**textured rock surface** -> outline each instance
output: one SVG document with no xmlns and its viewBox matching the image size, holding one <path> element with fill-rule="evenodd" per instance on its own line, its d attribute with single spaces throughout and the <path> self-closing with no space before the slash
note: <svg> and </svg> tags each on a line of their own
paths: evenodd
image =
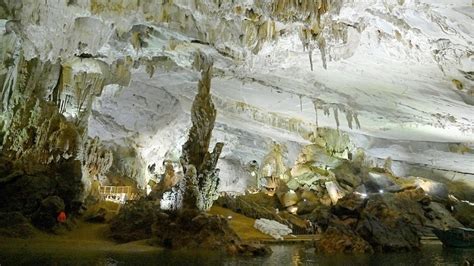
<svg viewBox="0 0 474 266">
<path fill-rule="evenodd" d="M 43 200 L 50 196 L 59 196 L 65 205 L 65 211 L 69 214 L 77 213 L 81 204 L 83 192 L 83 184 L 81 180 L 82 175 L 80 161 L 67 161 L 60 165 L 46 171 L 35 172 L 30 174 L 18 170 L 9 173 L 3 181 L 0 187 L 0 209 L 7 211 L 18 211 L 27 216 L 31 215 L 40 208 Z M 54 220 L 57 215 L 53 215 Z"/>
<path fill-rule="evenodd" d="M 57 225 L 57 217 L 60 212 L 65 210 L 65 205 L 62 199 L 57 196 L 49 196 L 41 202 L 41 204 L 37 211 L 33 214 L 32 219 L 33 224 L 40 228 L 45 229 L 51 230 L 55 226 Z"/>
<path fill-rule="evenodd" d="M 355 146 L 365 148 L 375 164 L 382 165 L 387 156 L 393 159 L 392 169 L 399 176 L 421 176 L 441 180 L 474 180 L 473 122 L 472 2 L 468 0 L 442 1 L 387 1 L 383 0 L 353 1 L 209 1 L 116 1 L 94 0 L 60 1 L 8 1 L 0 7 L 1 43 L 0 92 L 0 141 L 10 155 L 28 161 L 49 162 L 76 157 L 82 151 L 88 136 L 101 138 L 114 153 L 112 171 L 134 180 L 144 190 L 150 177 L 146 167 L 155 163 L 159 169 L 168 155 L 180 152 L 190 126 L 191 106 L 201 74 L 192 67 L 196 51 L 200 50 L 214 60 L 213 85 L 213 101 L 218 112 L 211 147 L 217 139 L 226 143 L 218 166 L 221 170 L 220 190 L 241 192 L 255 181 L 245 167 L 249 161 L 256 160 L 260 163 L 276 142 L 287 148 L 282 162 L 287 166 L 294 161 L 300 148 L 315 139 L 315 126 L 337 128 L 347 132 L 353 145 L 331 133 L 325 135 L 326 148 L 335 154 L 354 153 Z M 91 177 L 83 176 L 86 191 Z"/>
<path fill-rule="evenodd" d="M 267 247 L 261 245 L 243 244 L 235 232 L 230 227 L 226 218 L 219 215 L 211 215 L 194 210 L 188 209 L 178 213 L 172 213 L 168 216 L 161 216 L 153 226 L 153 243 L 172 249 L 178 249 L 201 248 L 228 252 L 231 255 L 239 255 L 262 256 L 271 254 L 271 250 Z"/>
<path fill-rule="evenodd" d="M 227 252 L 231 255 L 239 255 L 262 256 L 270 254 L 272 250 L 259 244 L 249 244 L 242 243 L 240 239 L 229 225 L 227 219 L 219 215 L 211 215 L 201 212 L 196 209 L 184 209 L 179 212 L 174 211 L 170 212 L 161 211 L 158 205 L 152 201 L 144 199 L 128 203 L 123 207 L 118 215 L 111 220 L 110 237 L 118 241 L 123 242 L 145 239 L 150 239 L 148 243 L 171 249 L 194 249 L 198 248 L 222 251 Z"/>
<path fill-rule="evenodd" d="M 188 139 L 183 146 L 182 154 L 180 161 L 184 169 L 184 180 L 186 184 L 186 189 L 183 200 L 184 207 L 191 208 L 196 208 L 202 211 L 206 211 L 210 209 L 214 201 L 218 198 L 219 174 L 219 169 L 215 168 L 224 144 L 220 142 L 216 144 L 212 152 L 208 152 L 216 117 L 216 111 L 213 104 L 210 91 L 211 87 L 212 63 L 204 54 L 198 53 L 195 60 L 194 64 L 201 72 L 201 79 L 198 84 L 198 93 L 194 99 L 191 111 L 192 126 L 190 130 Z"/>
<path fill-rule="evenodd" d="M 143 239 L 147 239 L 151 237 L 152 230 L 151 227 L 156 220 L 159 207 L 153 204 L 153 202 L 145 200 L 138 200 L 140 201 L 131 202 L 124 205 L 118 215 L 111 220 L 110 225 L 110 237 L 119 242 L 126 242 Z"/>
<path fill-rule="evenodd" d="M 474 206 L 465 202 L 459 202 L 455 207 L 454 217 L 462 223 L 465 227 L 472 228 L 474 227 Z"/>
<path fill-rule="evenodd" d="M 346 228 L 340 226 L 338 227 L 329 227 L 324 233 L 319 240 L 316 245 L 316 251 L 319 252 L 328 254 L 339 253 L 372 253 L 373 249 L 368 242 L 350 230 Z"/>
<path fill-rule="evenodd" d="M 372 245 L 373 248 L 378 251 L 398 251 L 419 249 L 420 245 L 420 239 L 414 226 L 412 225 L 410 220 L 405 220 L 402 215 L 410 212 L 405 212 L 403 208 L 392 208 L 386 204 L 390 204 L 392 199 L 387 199 L 375 198 L 369 200 L 361 215 L 361 218 L 357 225 L 356 232 Z"/>
</svg>

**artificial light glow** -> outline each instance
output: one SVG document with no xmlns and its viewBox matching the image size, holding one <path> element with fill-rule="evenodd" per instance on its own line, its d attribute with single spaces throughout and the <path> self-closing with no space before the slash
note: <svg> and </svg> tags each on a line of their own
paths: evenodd
<svg viewBox="0 0 474 266">
<path fill-rule="evenodd" d="M 366 198 L 367 196 L 367 194 L 365 193 L 355 192 L 353 193 L 361 197 L 362 198 Z"/>
<path fill-rule="evenodd" d="M 296 206 L 291 206 L 287 208 L 288 211 L 293 214 L 296 214 L 298 209 Z"/>
<path fill-rule="evenodd" d="M 384 190 L 380 189 L 382 190 L 379 190 L 379 193 L 382 194 L 384 193 Z"/>
<path fill-rule="evenodd" d="M 466 200 L 462 200 L 460 201 L 468 204 L 472 206 L 474 206 L 474 203 L 471 202 Z"/>
</svg>

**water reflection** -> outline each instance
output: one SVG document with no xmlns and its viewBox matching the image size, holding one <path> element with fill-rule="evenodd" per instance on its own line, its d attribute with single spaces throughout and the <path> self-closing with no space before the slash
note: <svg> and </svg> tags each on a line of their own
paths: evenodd
<svg viewBox="0 0 474 266">
<path fill-rule="evenodd" d="M 24 250 L 0 251 L 0 265 L 4 266 L 9 265 L 102 265 L 106 266 L 125 265 L 240 265 L 366 265 L 459 265 L 467 258 L 474 259 L 474 249 L 445 249 L 438 243 L 425 245 L 420 252 L 361 255 L 347 255 L 343 254 L 333 255 L 323 255 L 315 253 L 314 248 L 310 248 L 299 245 L 279 245 L 271 246 L 273 252 L 272 256 L 261 258 L 253 258 L 231 257 L 210 251 L 163 251 L 151 253 L 140 253 L 132 252 L 124 253 L 82 252 L 78 254 L 73 251 L 38 251 Z"/>
</svg>

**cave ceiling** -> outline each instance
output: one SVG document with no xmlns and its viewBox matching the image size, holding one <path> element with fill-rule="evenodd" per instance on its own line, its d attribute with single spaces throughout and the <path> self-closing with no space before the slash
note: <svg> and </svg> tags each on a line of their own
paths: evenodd
<svg viewBox="0 0 474 266">
<path fill-rule="evenodd" d="M 93 103 L 88 129 L 91 136 L 99 136 L 103 141 L 134 146 L 148 162 L 157 161 L 172 149 L 180 149 L 190 124 L 189 114 L 200 74 L 193 67 L 196 51 L 200 50 L 214 59 L 212 94 L 218 113 L 214 138 L 225 143 L 223 159 L 243 161 L 263 157 L 272 141 L 285 143 L 290 157 L 294 158 L 302 145 L 309 143 L 309 136 L 316 126 L 337 128 L 351 135 L 355 144 L 365 148 L 371 156 L 381 159 L 391 156 L 394 160 L 432 166 L 437 169 L 474 174 L 474 153 L 453 152 L 453 145 L 474 146 L 474 8 L 471 0 L 383 0 L 257 1 L 221 1 L 199 0 L 194 1 L 84 0 L 30 0 L 20 1 L 6 0 L 0 5 L 5 31 L 14 31 L 20 40 L 25 58 L 69 64 L 74 71 L 98 72 L 104 76 L 105 86 Z"/>
</svg>

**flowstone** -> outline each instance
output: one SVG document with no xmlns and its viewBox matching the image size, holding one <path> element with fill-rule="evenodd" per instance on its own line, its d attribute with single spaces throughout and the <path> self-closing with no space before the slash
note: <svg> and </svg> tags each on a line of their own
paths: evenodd
<svg viewBox="0 0 474 266">
<path fill-rule="evenodd" d="M 280 223 L 276 221 L 262 218 L 261 219 L 257 219 L 254 224 L 254 227 L 260 231 L 271 236 L 275 239 L 279 239 L 282 240 L 284 236 L 288 235 L 292 233 L 292 230 L 286 225 Z"/>
</svg>

